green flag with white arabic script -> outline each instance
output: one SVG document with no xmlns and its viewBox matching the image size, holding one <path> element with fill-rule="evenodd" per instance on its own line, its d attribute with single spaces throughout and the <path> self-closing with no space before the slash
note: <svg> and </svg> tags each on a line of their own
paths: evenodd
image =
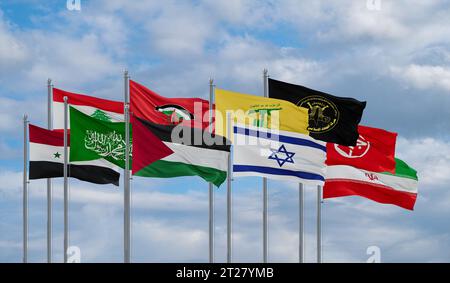
<svg viewBox="0 0 450 283">
<path fill-rule="evenodd" d="M 121 122 L 111 122 L 106 119 L 97 119 L 103 113 L 98 113 L 93 117 L 87 115 L 70 106 L 70 162 L 79 161 L 87 161 L 91 160 L 104 159 L 122 168 L 125 168 L 125 123 Z M 132 146 L 130 146 L 130 166 L 131 167 Z M 130 145 L 132 140 L 131 135 L 131 125 L 130 128 Z"/>
</svg>

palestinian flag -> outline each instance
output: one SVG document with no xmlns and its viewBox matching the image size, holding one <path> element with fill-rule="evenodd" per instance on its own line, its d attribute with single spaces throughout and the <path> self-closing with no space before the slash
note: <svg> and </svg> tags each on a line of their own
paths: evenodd
<svg viewBox="0 0 450 283">
<path fill-rule="evenodd" d="M 132 118 L 134 130 L 137 123 L 139 123 L 161 140 L 173 153 L 157 161 L 135 173 L 136 176 L 166 178 L 184 176 L 199 176 L 205 180 L 214 184 L 218 187 L 226 180 L 228 159 L 230 151 L 229 143 L 224 137 L 216 135 L 211 135 L 203 130 L 186 126 L 162 125 L 156 124 L 137 117 Z M 133 139 L 136 139 L 136 132 L 133 132 Z M 204 138 L 207 134 L 211 139 Z M 151 148 L 151 142 L 146 145 Z"/>
<path fill-rule="evenodd" d="M 91 117 L 70 106 L 71 128 L 71 132 L 70 136 L 71 142 L 70 161 L 102 160 L 103 159 L 120 167 L 125 169 L 125 150 L 126 146 L 125 137 L 125 123 L 104 121 Z M 134 172 L 172 153 L 173 152 L 149 131 L 139 125 L 135 125 L 136 133 L 130 128 L 130 167 Z M 137 135 L 132 140 L 132 134 Z"/>
<path fill-rule="evenodd" d="M 396 158 L 396 167 L 395 174 L 387 172 L 379 173 L 358 169 L 354 167 L 341 165 L 328 166 L 327 171 L 325 184 L 323 190 L 323 198 L 330 198 L 350 196 L 356 195 L 364 197 L 380 203 L 391 204 L 399 206 L 406 209 L 413 210 L 416 201 L 418 190 L 418 179 L 416 170 L 410 167 L 403 161 Z"/>
<path fill-rule="evenodd" d="M 64 134 L 59 131 L 52 131 L 29 124 L 29 179 L 41 179 L 48 178 L 63 177 L 64 161 Z M 105 160 L 93 160 L 81 162 L 71 162 L 69 165 L 69 177 L 73 177 L 83 181 L 99 184 L 113 184 L 118 186 L 120 175 L 118 172 L 119 168 Z"/>
<path fill-rule="evenodd" d="M 161 96 L 153 91 L 138 83 L 130 79 L 129 85 L 130 89 L 130 112 L 134 115 L 156 124 L 167 125 L 175 125 L 181 123 L 186 126 L 200 128 L 208 128 L 209 124 L 209 102 L 206 100 L 198 98 L 170 98 Z"/>
<path fill-rule="evenodd" d="M 124 106 L 123 102 L 108 100 L 85 95 L 68 92 L 54 87 L 53 92 L 53 128 L 60 130 L 64 128 L 64 96 L 68 97 L 68 104 L 85 114 L 103 121 L 120 122 L 124 122 Z"/>
</svg>

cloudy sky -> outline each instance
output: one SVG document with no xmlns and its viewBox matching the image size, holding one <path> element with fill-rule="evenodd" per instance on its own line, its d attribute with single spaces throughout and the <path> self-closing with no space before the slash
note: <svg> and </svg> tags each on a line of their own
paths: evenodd
<svg viewBox="0 0 450 283">
<path fill-rule="evenodd" d="M 325 262 L 365 262 L 368 257 L 366 250 L 371 246 L 380 247 L 382 262 L 450 262 L 450 236 L 450 45 L 450 0 L 383 0 L 367 6 L 366 0 L 320 1 L 283 0 L 169 1 L 81 0 L 81 11 L 68 11 L 65 0 L 0 1 L 0 262 L 21 262 L 22 114 L 28 113 L 33 124 L 46 126 L 46 78 L 52 78 L 56 88 L 117 100 L 123 97 L 123 70 L 127 67 L 133 79 L 168 97 L 208 97 L 208 78 L 213 77 L 218 87 L 256 94 L 262 94 L 262 70 L 267 67 L 271 77 L 303 85 L 340 96 L 349 96 L 368 101 L 362 124 L 399 132 L 397 155 L 419 171 L 419 196 L 413 212 L 355 197 L 327 200 L 323 203 L 323 257 Z M 169 179 L 134 179 L 132 183 L 133 198 L 132 257 L 135 262 L 206 262 L 208 258 L 208 185 L 197 177 Z M 121 262 L 123 248 L 123 187 L 101 186 L 70 180 L 70 244 L 80 248 L 82 262 Z M 262 205 L 261 180 L 256 177 L 234 180 L 234 260 L 241 262 L 259 262 L 262 257 Z M 270 261 L 296 262 L 298 246 L 298 193 L 296 184 L 269 181 L 270 213 Z M 41 262 L 46 261 L 46 190 L 44 182 L 34 180 L 30 185 L 30 261 Z M 216 191 L 216 260 L 226 260 L 226 194 L 223 186 Z M 306 187 L 306 260 L 315 262 L 315 188 Z M 62 181 L 57 179 L 54 183 L 54 259 L 62 261 Z"/>
</svg>

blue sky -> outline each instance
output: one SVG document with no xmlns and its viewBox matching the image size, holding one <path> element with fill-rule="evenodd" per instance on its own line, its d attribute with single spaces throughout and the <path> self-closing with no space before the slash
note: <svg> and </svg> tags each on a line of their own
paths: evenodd
<svg viewBox="0 0 450 283">
<path fill-rule="evenodd" d="M 380 9 L 369 9 L 365 0 L 317 1 L 282 0 L 276 1 L 237 0 L 219 1 L 129 1 L 113 0 L 81 1 L 81 11 L 66 10 L 66 1 L 0 1 L 0 262 L 17 262 L 21 260 L 22 114 L 28 113 L 33 124 L 45 126 L 46 117 L 46 80 L 51 77 L 57 88 L 117 100 L 123 97 L 123 69 L 128 68 L 132 78 L 167 97 L 208 97 L 208 79 L 214 76 L 217 87 L 255 94 L 262 94 L 262 70 L 267 67 L 271 77 L 343 96 L 354 97 L 368 102 L 362 124 L 399 132 L 397 155 L 419 171 L 419 199 L 414 212 L 353 197 L 325 201 L 323 208 L 323 249 L 325 262 L 364 262 L 368 257 L 365 249 L 374 245 L 380 248 L 382 262 L 449 262 L 450 236 L 449 226 L 450 204 L 450 85 L 450 2 L 443 0 L 381 0 Z M 207 184 L 197 177 L 169 179 L 133 179 L 133 260 L 141 262 L 208 261 Z M 71 245 L 80 246 L 82 262 L 122 262 L 122 187 L 100 186 L 71 180 Z M 261 220 L 261 180 L 256 177 L 234 180 L 234 254 L 236 262 L 260 261 L 262 257 Z M 297 184 L 269 181 L 270 211 L 270 261 L 295 262 L 297 258 Z M 46 203 L 44 182 L 34 180 L 30 185 L 30 261 L 45 262 Z M 224 185 L 216 192 L 216 259 L 224 262 L 226 255 L 226 197 Z M 306 187 L 306 260 L 315 261 L 315 189 Z M 62 261 L 62 182 L 58 179 L 54 184 L 54 259 Z"/>
</svg>

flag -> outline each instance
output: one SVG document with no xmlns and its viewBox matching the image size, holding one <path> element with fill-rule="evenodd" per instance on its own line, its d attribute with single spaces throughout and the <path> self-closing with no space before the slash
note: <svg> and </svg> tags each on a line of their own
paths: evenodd
<svg viewBox="0 0 450 283">
<path fill-rule="evenodd" d="M 308 127 L 308 110 L 302 107 L 298 107 L 291 103 L 283 100 L 263 97 L 239 93 L 220 89 L 216 89 L 215 108 L 215 131 L 217 134 L 227 136 L 227 113 L 231 113 L 231 118 L 236 123 L 246 125 L 280 130 L 304 134 L 308 134 L 307 125 Z"/>
<path fill-rule="evenodd" d="M 275 133 L 265 129 L 253 127 L 245 127 L 238 125 L 234 127 L 233 155 L 233 175 L 238 177 L 241 176 L 260 176 L 268 178 L 298 182 L 315 185 L 323 185 L 325 174 L 326 145 L 324 142 L 315 140 L 308 135 L 283 131 L 279 131 Z"/>
<path fill-rule="evenodd" d="M 37 179 L 63 177 L 64 161 L 64 133 L 59 131 L 52 131 L 29 124 L 29 179 Z M 96 161 L 71 162 L 68 169 L 69 177 L 73 177 L 83 181 L 99 184 L 110 184 L 119 185 L 120 174 L 117 167 L 110 163 L 104 160 L 94 160 Z M 68 139 L 68 146 L 70 144 Z"/>
<path fill-rule="evenodd" d="M 70 137 L 71 148 L 70 155 L 70 162 L 77 161 L 82 161 L 104 159 L 122 168 L 125 168 L 125 122 L 114 122 L 104 121 L 91 117 L 70 106 L 70 126 L 71 130 Z M 132 130 L 130 126 L 130 158 L 132 154 L 131 136 Z M 131 157 L 130 164 L 131 166 Z"/>
<path fill-rule="evenodd" d="M 142 169 L 154 162 L 168 156 L 174 152 L 162 142 L 138 120 L 133 116 L 131 116 L 131 122 L 133 129 L 132 144 L 133 142 L 134 153 L 132 163 L 132 174 L 135 174 Z"/>
<path fill-rule="evenodd" d="M 355 168 L 350 166 L 336 165 L 327 167 L 326 181 L 323 190 L 323 198 L 331 198 L 356 195 L 364 197 L 380 203 L 391 204 L 399 206 L 406 209 L 413 210 L 416 201 L 418 190 L 418 179 L 416 170 L 410 167 L 402 160 L 396 158 L 396 173 L 392 174 L 388 172 L 378 173 Z"/>
<path fill-rule="evenodd" d="M 358 126 L 359 135 L 356 146 L 349 146 L 349 147 L 331 143 L 327 143 L 327 156 L 326 165 L 345 165 L 352 166 L 357 168 L 375 172 L 388 172 L 395 173 L 396 162 L 394 157 L 397 134 L 381 129 L 364 126 Z"/>
<path fill-rule="evenodd" d="M 60 130 L 64 128 L 64 96 L 68 97 L 68 104 L 85 114 L 104 121 L 120 122 L 124 122 L 124 106 L 123 102 L 108 100 L 85 95 L 68 92 L 54 87 L 53 92 L 53 128 Z"/>
<path fill-rule="evenodd" d="M 358 138 L 358 132 L 357 127 L 362 117 L 363 111 L 367 102 L 362 102 L 352 98 L 344 98 L 335 96 L 298 85 L 290 84 L 285 82 L 269 79 L 269 97 L 290 101 L 298 106 L 309 108 L 309 125 L 308 129 L 311 137 L 327 142 L 348 146 L 355 146 Z"/>
<path fill-rule="evenodd" d="M 135 174 L 137 176 L 166 178 L 184 176 L 198 176 L 202 178 L 206 181 L 214 184 L 218 187 L 226 180 L 227 172 L 227 165 L 230 149 L 229 142 L 221 136 L 211 134 L 206 130 L 179 125 L 160 125 L 135 117 L 134 122 L 140 122 L 157 137 L 168 147 L 173 151 L 173 153 L 161 159 L 142 169 Z M 148 143 L 148 147 L 153 146 Z"/>
<path fill-rule="evenodd" d="M 129 81 L 130 89 L 130 112 L 136 116 L 157 124 L 166 125 L 175 125 L 181 123 L 186 126 L 201 128 L 207 128 L 209 125 L 209 102 L 206 100 L 198 98 L 171 98 L 163 97 L 142 85 L 132 80 Z"/>
</svg>

